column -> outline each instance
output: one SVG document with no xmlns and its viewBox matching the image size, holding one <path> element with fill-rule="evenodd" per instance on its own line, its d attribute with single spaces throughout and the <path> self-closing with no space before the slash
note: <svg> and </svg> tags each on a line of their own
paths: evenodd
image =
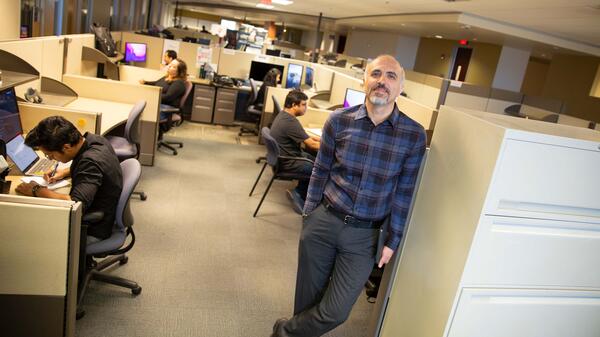
<svg viewBox="0 0 600 337">
<path fill-rule="evenodd" d="M 519 92 L 521 88 L 528 64 L 531 52 L 530 50 L 519 49 L 507 46 L 503 46 L 498 63 L 492 84 L 492 88 L 502 89 L 517 92 Z"/>
<path fill-rule="evenodd" d="M 2 20 L 0 20 L 0 40 L 4 40 L 19 39 L 20 31 L 20 17 L 21 1 L 14 1 L 0 1 L 0 12 L 2 16 Z"/>
</svg>

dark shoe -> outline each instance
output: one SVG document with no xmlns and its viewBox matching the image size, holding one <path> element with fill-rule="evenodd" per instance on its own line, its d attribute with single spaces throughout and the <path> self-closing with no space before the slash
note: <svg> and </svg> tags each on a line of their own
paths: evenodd
<svg viewBox="0 0 600 337">
<path fill-rule="evenodd" d="M 304 201 L 299 194 L 294 190 L 286 190 L 287 195 L 292 204 L 292 206 L 295 212 L 299 214 L 302 214 L 303 209 L 304 205 Z"/>
<path fill-rule="evenodd" d="M 273 327 L 273 332 L 271 336 L 272 337 L 279 337 L 280 335 L 279 333 L 281 325 L 285 323 L 288 319 L 286 318 L 280 318 L 278 319 L 277 319 Z"/>
</svg>

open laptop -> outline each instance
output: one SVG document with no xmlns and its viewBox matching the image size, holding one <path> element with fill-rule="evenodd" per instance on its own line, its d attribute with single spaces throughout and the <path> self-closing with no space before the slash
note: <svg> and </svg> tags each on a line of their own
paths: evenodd
<svg viewBox="0 0 600 337">
<path fill-rule="evenodd" d="M 6 144 L 6 151 L 8 156 L 15 164 L 20 171 L 25 175 L 43 175 L 43 173 L 51 169 L 55 162 L 46 158 L 42 158 L 30 147 L 24 143 L 24 138 L 20 133 Z"/>
</svg>

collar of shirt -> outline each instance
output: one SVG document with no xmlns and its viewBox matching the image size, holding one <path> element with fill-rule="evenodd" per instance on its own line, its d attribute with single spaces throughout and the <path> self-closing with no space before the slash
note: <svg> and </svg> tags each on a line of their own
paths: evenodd
<svg viewBox="0 0 600 337">
<path fill-rule="evenodd" d="M 400 112 L 395 102 L 394 104 L 393 111 L 383 123 L 387 123 L 394 128 L 396 127 L 400 119 Z M 366 106 L 366 104 L 362 104 L 355 113 L 355 118 L 353 119 L 358 120 L 364 118 L 369 118 Z"/>
</svg>

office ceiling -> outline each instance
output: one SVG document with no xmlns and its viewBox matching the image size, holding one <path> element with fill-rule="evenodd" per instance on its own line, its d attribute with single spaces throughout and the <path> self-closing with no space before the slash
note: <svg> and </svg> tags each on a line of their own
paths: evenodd
<svg viewBox="0 0 600 337">
<path fill-rule="evenodd" d="M 310 30 L 315 29 L 319 12 L 323 14 L 323 30 L 345 32 L 354 29 L 391 32 L 404 35 L 424 37 L 438 35 L 451 39 L 465 38 L 484 42 L 513 45 L 517 47 L 532 48 L 538 55 L 556 52 L 556 47 L 563 51 L 568 50 L 600 56 L 600 0 L 458 0 L 449 2 L 444 0 L 296 0 L 293 4 L 286 6 L 274 4 L 275 8 L 271 10 L 263 10 L 256 8 L 257 0 L 190 0 L 178 2 L 188 8 L 195 8 L 207 13 L 254 22 L 270 21 L 285 22 L 286 25 Z"/>
</svg>

